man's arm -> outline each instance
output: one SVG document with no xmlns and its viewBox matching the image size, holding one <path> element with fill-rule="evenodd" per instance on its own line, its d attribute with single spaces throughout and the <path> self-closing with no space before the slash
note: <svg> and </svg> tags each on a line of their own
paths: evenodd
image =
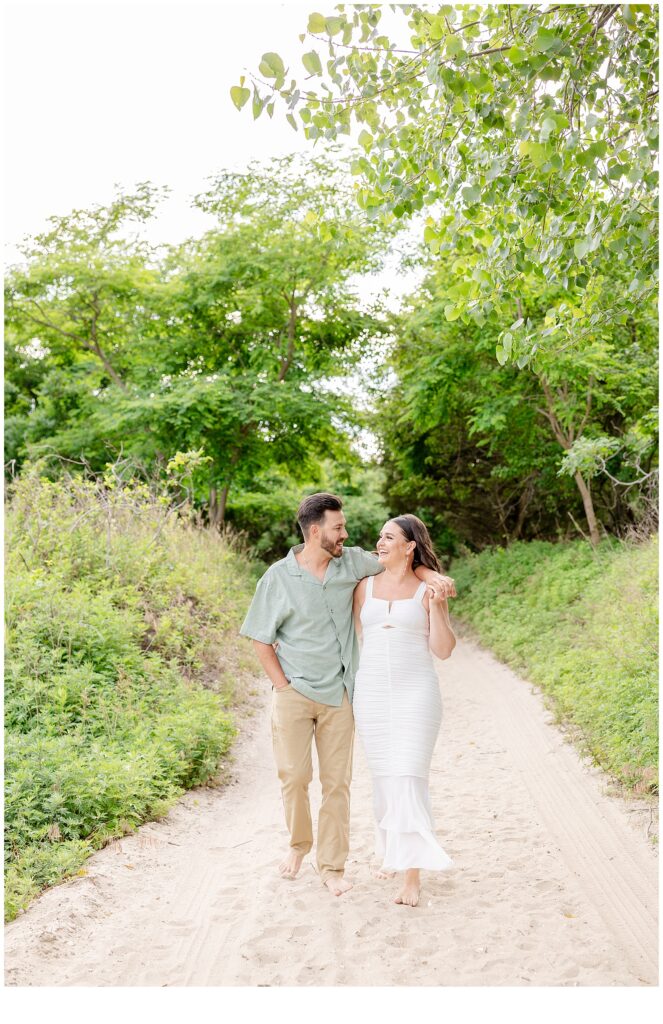
<svg viewBox="0 0 663 1024">
<path fill-rule="evenodd" d="M 289 681 L 285 675 L 275 651 L 273 645 L 264 643 L 254 639 L 253 641 L 254 649 L 264 671 L 272 683 L 275 689 L 280 690 L 285 688 L 290 685 Z"/>
<path fill-rule="evenodd" d="M 419 565 L 414 571 L 417 578 L 426 583 L 442 598 L 453 597 L 457 597 L 454 580 L 451 577 L 445 576 L 423 565 Z"/>
<path fill-rule="evenodd" d="M 358 547 L 354 547 L 346 550 L 348 554 L 352 559 L 351 563 L 358 581 L 372 575 L 378 575 L 384 571 L 384 566 L 379 562 L 376 552 L 370 552 Z"/>
<path fill-rule="evenodd" d="M 362 630 L 360 614 L 365 600 L 367 586 L 366 581 L 366 576 L 359 581 L 355 588 L 353 596 L 353 617 L 355 629 L 358 639 L 362 638 Z"/>
</svg>

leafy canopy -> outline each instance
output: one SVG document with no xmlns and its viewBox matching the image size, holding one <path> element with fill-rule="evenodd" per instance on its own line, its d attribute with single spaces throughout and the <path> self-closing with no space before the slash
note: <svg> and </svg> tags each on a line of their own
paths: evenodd
<svg viewBox="0 0 663 1024">
<path fill-rule="evenodd" d="M 304 75 L 286 68 L 278 54 L 264 54 L 258 73 L 252 75 L 254 118 L 283 104 L 289 123 L 312 140 L 331 140 L 358 130 L 359 152 L 351 167 L 358 180 L 357 201 L 369 219 L 405 218 L 420 211 L 428 214 L 424 236 L 431 252 L 450 262 L 455 278 L 444 307 L 447 320 L 499 324 L 497 359 L 524 367 L 541 349 L 554 352 L 626 319 L 655 296 L 657 241 L 657 7 L 650 5 L 444 5 L 430 9 L 415 5 L 381 6 L 339 5 L 334 16 L 312 13 L 302 39 Z M 519 316 L 519 294 L 551 287 L 561 292 L 544 325 Z M 611 291 L 604 268 L 615 261 L 629 271 L 623 292 Z M 394 32 L 381 29 L 387 19 L 394 23 Z M 240 108 L 251 92 L 244 89 Z"/>
</svg>

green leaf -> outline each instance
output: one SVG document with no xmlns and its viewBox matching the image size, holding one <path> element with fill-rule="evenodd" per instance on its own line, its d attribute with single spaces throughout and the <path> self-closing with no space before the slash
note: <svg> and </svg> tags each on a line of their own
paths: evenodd
<svg viewBox="0 0 663 1024">
<path fill-rule="evenodd" d="M 500 365 L 505 365 L 508 355 L 506 351 L 502 345 L 497 345 L 495 352 L 497 360 Z"/>
<path fill-rule="evenodd" d="M 587 241 L 581 239 L 574 242 L 574 253 L 578 259 L 583 259 L 587 253 L 589 248 L 589 245 Z"/>
<path fill-rule="evenodd" d="M 445 305 L 444 311 L 446 320 L 451 322 L 457 320 L 461 312 L 461 308 L 454 303 Z"/>
<path fill-rule="evenodd" d="M 298 126 L 297 122 L 295 118 L 291 113 L 286 113 L 286 119 L 295 131 L 298 131 Z"/>
<path fill-rule="evenodd" d="M 337 34 L 343 28 L 344 20 L 338 17 L 332 17 L 325 19 L 325 29 L 330 36 Z"/>
<path fill-rule="evenodd" d="M 512 46 L 506 53 L 506 57 L 514 64 L 519 64 L 524 62 L 527 58 L 527 54 L 525 50 L 517 46 Z"/>
<path fill-rule="evenodd" d="M 462 189 L 463 196 L 468 205 L 472 205 L 478 202 L 481 197 L 481 190 L 475 186 L 469 186 Z"/>
<path fill-rule="evenodd" d="M 230 89 L 230 95 L 233 102 L 237 109 L 241 110 L 251 96 L 251 92 L 248 88 L 244 88 L 237 86 L 235 86 Z"/>
<path fill-rule="evenodd" d="M 322 71 L 321 61 L 316 51 L 311 51 L 303 55 L 302 59 L 305 69 L 312 75 L 320 75 Z"/>
<path fill-rule="evenodd" d="M 634 28 L 636 24 L 635 19 L 633 16 L 633 10 L 632 5 L 624 4 L 622 8 L 622 13 L 624 21 L 629 28 Z"/>
<path fill-rule="evenodd" d="M 521 141 L 519 145 L 519 154 L 522 156 L 527 156 L 538 170 L 549 158 L 553 152 L 552 147 L 545 144 L 528 141 Z"/>
<path fill-rule="evenodd" d="M 457 56 L 464 51 L 462 40 L 456 35 L 451 35 L 448 39 L 445 47 L 447 56 L 453 58 Z"/>
<path fill-rule="evenodd" d="M 363 129 L 358 138 L 358 141 L 367 153 L 370 149 L 373 143 L 373 137 L 370 133 Z"/>
<path fill-rule="evenodd" d="M 551 31 L 541 27 L 537 31 L 536 37 L 533 42 L 534 48 L 540 52 L 546 52 L 553 48 L 558 49 L 563 45 L 563 41 Z"/>
<path fill-rule="evenodd" d="M 310 14 L 307 28 L 308 32 L 316 34 L 323 33 L 325 30 L 325 20 L 324 16 L 318 13 Z"/>
<path fill-rule="evenodd" d="M 556 131 L 557 127 L 557 123 L 555 119 L 551 117 L 546 117 L 542 124 L 540 135 L 540 142 L 546 142 L 552 132 Z"/>
<path fill-rule="evenodd" d="M 440 40 L 445 35 L 446 27 L 443 18 L 439 17 L 434 17 L 430 23 L 429 36 L 434 41 Z"/>
<path fill-rule="evenodd" d="M 263 54 L 259 69 L 264 76 L 270 78 L 278 78 L 285 74 L 285 68 L 282 60 L 278 54 L 270 52 Z"/>
</svg>

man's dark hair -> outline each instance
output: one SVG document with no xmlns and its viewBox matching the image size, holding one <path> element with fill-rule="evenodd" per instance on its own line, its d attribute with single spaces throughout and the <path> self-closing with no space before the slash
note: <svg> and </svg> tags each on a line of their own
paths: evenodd
<svg viewBox="0 0 663 1024">
<path fill-rule="evenodd" d="M 303 535 L 306 539 L 311 525 L 321 523 L 327 510 L 336 511 L 342 511 L 342 500 L 331 493 L 321 492 L 308 496 L 301 502 L 297 514 L 297 520 Z"/>
</svg>

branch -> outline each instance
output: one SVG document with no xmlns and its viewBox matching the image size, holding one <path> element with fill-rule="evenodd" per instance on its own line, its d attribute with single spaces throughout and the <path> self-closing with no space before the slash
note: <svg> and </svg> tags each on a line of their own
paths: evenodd
<svg viewBox="0 0 663 1024">
<path fill-rule="evenodd" d="M 594 377 L 590 375 L 588 386 L 588 390 L 585 414 L 578 428 L 577 434 L 580 436 L 588 420 L 590 413 L 592 401 L 592 389 L 594 382 Z"/>
<path fill-rule="evenodd" d="M 416 55 L 424 51 L 401 49 L 393 47 L 386 48 L 382 47 L 361 46 L 353 43 L 347 44 L 329 39 L 324 39 L 316 33 L 308 32 L 307 35 L 324 45 L 330 43 L 334 48 L 341 47 L 356 50 L 384 53 L 400 53 Z"/>
<path fill-rule="evenodd" d="M 297 305 L 293 295 L 290 299 L 290 313 L 288 325 L 288 345 L 286 353 L 282 360 L 277 379 L 279 383 L 283 381 L 290 366 L 294 355 L 295 345 L 295 333 L 297 317 Z"/>
<path fill-rule="evenodd" d="M 37 318 L 26 310 L 24 310 L 25 315 L 34 322 L 49 329 L 52 329 L 65 336 L 85 346 L 85 341 L 77 335 L 58 326 L 50 321 Z M 27 297 L 27 301 L 35 305 L 43 317 L 45 315 L 36 300 Z"/>
</svg>

